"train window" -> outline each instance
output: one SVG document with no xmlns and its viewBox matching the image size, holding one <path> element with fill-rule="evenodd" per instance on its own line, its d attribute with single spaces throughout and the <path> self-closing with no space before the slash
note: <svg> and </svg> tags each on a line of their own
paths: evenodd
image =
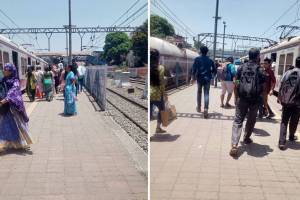
<svg viewBox="0 0 300 200">
<path fill-rule="evenodd" d="M 293 53 L 289 53 L 288 55 L 287 53 L 285 68 L 285 73 L 293 64 Z"/>
<path fill-rule="evenodd" d="M 31 59 L 32 58 L 28 57 L 28 65 L 31 65 Z"/>
<path fill-rule="evenodd" d="M 3 68 L 3 64 L 2 55 L 2 51 L 0 51 L 0 70 L 4 69 Z"/>
<path fill-rule="evenodd" d="M 3 62 L 5 63 L 9 63 L 9 53 L 4 51 L 3 54 Z"/>
<path fill-rule="evenodd" d="M 277 53 L 271 53 L 271 58 L 272 62 L 276 62 Z"/>
</svg>

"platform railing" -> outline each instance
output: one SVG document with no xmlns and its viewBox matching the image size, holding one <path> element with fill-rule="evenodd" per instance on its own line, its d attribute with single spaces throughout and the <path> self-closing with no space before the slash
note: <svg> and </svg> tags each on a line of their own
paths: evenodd
<svg viewBox="0 0 300 200">
<path fill-rule="evenodd" d="M 89 93 L 93 96 L 95 100 L 101 108 L 103 110 L 107 109 L 106 108 L 106 90 L 107 72 L 107 68 L 104 66 L 86 66 L 87 71 L 86 69 L 85 82 L 84 80 L 85 87 Z"/>
</svg>

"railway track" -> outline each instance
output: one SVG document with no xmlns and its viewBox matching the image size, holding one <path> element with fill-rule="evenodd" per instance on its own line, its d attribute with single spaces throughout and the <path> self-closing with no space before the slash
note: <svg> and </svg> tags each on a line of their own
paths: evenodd
<svg viewBox="0 0 300 200">
<path fill-rule="evenodd" d="M 113 90 L 109 88 L 107 88 L 107 97 L 106 97 L 109 104 L 111 104 L 114 108 L 120 112 L 136 126 L 142 130 L 143 134 L 147 134 L 148 130 L 148 122 L 147 118 L 148 114 L 148 108 L 145 106 Z"/>
</svg>

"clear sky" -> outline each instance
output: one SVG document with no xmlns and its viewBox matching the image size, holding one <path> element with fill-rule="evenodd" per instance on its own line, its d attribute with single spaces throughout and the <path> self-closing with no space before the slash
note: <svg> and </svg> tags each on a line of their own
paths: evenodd
<svg viewBox="0 0 300 200">
<path fill-rule="evenodd" d="M 263 32 L 267 30 L 292 4 L 296 2 L 296 0 L 220 0 L 219 14 L 222 18 L 219 22 L 218 29 L 218 33 L 223 33 L 223 19 L 227 24 L 226 32 L 236 34 L 254 36 L 261 36 Z M 175 0 L 162 0 L 178 17 L 196 33 L 213 32 L 214 30 L 214 21 L 213 17 L 215 13 L 216 0 L 186 0 L 173 2 Z M 263 36 L 271 39 L 278 40 L 280 33 L 274 34 L 276 31 L 276 27 L 283 24 L 289 24 L 298 18 L 297 13 L 300 15 L 299 10 L 299 6 L 296 5 L 269 31 L 265 34 Z M 153 6 L 151 6 L 154 12 L 164 16 L 160 11 Z M 230 48 L 232 44 L 228 40 L 227 47 Z M 254 45 L 254 42 L 249 44 L 247 41 L 245 45 Z M 292 25 L 300 25 L 300 21 L 297 22 Z M 221 38 L 217 41 L 221 42 Z"/>
<path fill-rule="evenodd" d="M 8 16 L 14 20 L 19 27 L 61 27 L 64 25 L 68 24 L 68 0 L 1 0 L 1 8 Z M 72 0 L 72 23 L 78 27 L 89 26 L 110 26 L 137 0 Z M 51 39 L 51 51 L 65 51 L 66 45 L 65 34 L 54 34 Z M 32 38 L 24 35 L 19 35 L 24 39 L 26 43 L 34 43 L 36 49 L 40 48 L 44 49 L 48 47 L 47 38 L 44 34 L 38 34 L 37 36 L 40 47 L 37 44 Z M 133 9 L 117 23 L 120 23 L 145 4 L 148 0 L 140 0 Z M 80 38 L 78 34 L 74 34 L 73 43 L 73 51 L 80 51 Z M 146 12 L 129 25 L 133 26 L 140 25 L 147 19 L 147 11 Z M 0 20 L 12 28 L 16 28 L 1 12 L 0 15 Z M 90 41 L 91 34 L 84 35 L 83 45 L 87 45 Z M 102 47 L 104 43 L 104 34 L 99 38 L 103 38 L 101 41 L 93 45 Z M 24 43 L 22 40 L 15 36 L 14 36 L 13 40 L 18 43 Z M 6 28 L 1 22 L 0 23 L 0 28 Z M 102 35 L 98 33 L 96 37 Z M 35 39 L 35 34 L 31 36 Z"/>
</svg>

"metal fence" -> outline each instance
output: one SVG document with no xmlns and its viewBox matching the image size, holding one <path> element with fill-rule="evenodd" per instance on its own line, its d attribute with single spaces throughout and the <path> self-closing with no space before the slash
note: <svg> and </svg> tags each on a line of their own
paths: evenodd
<svg viewBox="0 0 300 200">
<path fill-rule="evenodd" d="M 86 66 L 85 85 L 85 87 L 88 91 L 95 99 L 99 106 L 100 106 L 102 110 L 105 110 L 106 108 L 106 90 L 107 72 L 107 68 L 103 66 Z"/>
</svg>

